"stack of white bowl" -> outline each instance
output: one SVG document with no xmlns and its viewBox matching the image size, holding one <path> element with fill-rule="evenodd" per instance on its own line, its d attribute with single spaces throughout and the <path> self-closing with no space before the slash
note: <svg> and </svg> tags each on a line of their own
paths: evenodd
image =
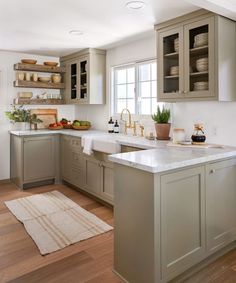
<svg viewBox="0 0 236 283">
<path fill-rule="evenodd" d="M 194 48 L 199 47 L 206 45 L 208 45 L 208 33 L 202 33 L 200 34 L 199 34 L 195 36 L 194 37 Z"/>
<path fill-rule="evenodd" d="M 204 57 L 206 58 L 201 58 L 196 60 L 196 68 L 198 72 L 203 72 L 208 71 L 208 57 Z"/>
<path fill-rule="evenodd" d="M 174 41 L 174 48 L 175 52 L 179 52 L 179 38 L 176 38 Z"/>
<path fill-rule="evenodd" d="M 173 66 L 171 67 L 170 68 L 170 74 L 171 76 L 175 76 L 179 75 L 179 66 Z"/>
<path fill-rule="evenodd" d="M 201 81 L 203 82 L 195 82 L 194 85 L 194 91 L 199 91 L 208 90 L 208 82 L 207 82 Z"/>
</svg>

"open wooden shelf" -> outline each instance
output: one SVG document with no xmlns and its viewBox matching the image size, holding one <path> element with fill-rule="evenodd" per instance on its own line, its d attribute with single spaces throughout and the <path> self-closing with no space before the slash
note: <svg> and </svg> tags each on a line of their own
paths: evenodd
<svg viewBox="0 0 236 283">
<path fill-rule="evenodd" d="M 65 88 L 65 84 L 63 83 L 53 83 L 49 82 L 49 83 L 42 82 L 24 81 L 17 80 L 13 82 L 15 87 L 30 88 L 34 88 L 51 89 L 63 89 Z"/>
<path fill-rule="evenodd" d="M 65 71 L 66 71 L 64 67 L 56 67 L 43 65 L 35 64 L 30 64 L 16 63 L 18 64 L 14 64 L 14 70 L 29 71 L 38 72 L 55 73 L 65 73 Z"/>
<path fill-rule="evenodd" d="M 65 104 L 65 101 L 62 99 L 30 99 L 16 98 L 18 99 L 14 99 L 14 105 L 60 105 Z"/>
</svg>

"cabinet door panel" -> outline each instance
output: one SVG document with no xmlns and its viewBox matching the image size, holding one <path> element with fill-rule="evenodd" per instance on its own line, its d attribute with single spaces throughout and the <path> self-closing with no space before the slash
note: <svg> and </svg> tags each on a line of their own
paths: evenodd
<svg viewBox="0 0 236 283">
<path fill-rule="evenodd" d="M 210 17 L 210 18 L 192 23 L 184 26 L 184 58 L 185 62 L 184 73 L 185 78 L 184 85 L 184 89 L 185 97 L 188 98 L 215 97 L 215 30 L 214 32 L 215 26 L 214 17 Z M 202 90 L 202 82 L 208 83 L 208 87 L 206 87 L 206 90 Z M 207 35 L 208 42 L 204 39 L 198 37 L 204 36 L 203 34 Z"/>
<path fill-rule="evenodd" d="M 207 245 L 208 249 L 213 250 L 219 248 L 236 239 L 236 170 L 236 159 L 225 161 L 210 164 L 207 167 L 207 174 L 206 183 L 207 187 L 206 192 L 206 199 L 207 231 Z"/>
<path fill-rule="evenodd" d="M 180 172 L 164 175 L 161 178 L 161 242 L 162 252 L 161 250 L 163 264 L 162 269 L 162 277 L 170 279 L 179 274 L 200 260 L 204 254 L 205 250 L 205 211 L 204 192 L 205 188 L 204 181 L 204 171 L 203 167 L 199 167 L 192 169 L 184 170 Z"/>
<path fill-rule="evenodd" d="M 102 192 L 101 190 L 102 197 L 103 197 L 109 201 L 111 201 L 112 202 L 114 198 L 114 179 L 113 181 L 114 176 L 113 172 L 113 168 L 112 164 L 107 163 L 103 163 L 102 169 L 103 167 L 103 173 L 102 178 L 103 176 L 102 188 Z"/>
<path fill-rule="evenodd" d="M 178 28 L 174 28 L 170 30 L 163 32 L 158 32 L 158 81 L 158 100 L 172 99 L 183 98 L 183 52 L 183 26 Z M 176 41 L 178 38 L 178 44 Z M 175 69 L 178 68 L 178 70 Z"/>
<path fill-rule="evenodd" d="M 43 180 L 55 177 L 55 173 L 54 144 L 54 139 L 51 135 L 46 137 L 24 138 L 24 182 L 30 182 L 34 181 Z"/>
<path fill-rule="evenodd" d="M 101 190 L 101 179 L 102 173 L 101 166 L 100 162 L 95 159 L 85 157 L 85 164 L 84 162 L 85 170 L 84 168 L 85 176 L 85 183 L 87 191 L 95 194 L 99 195 Z"/>
<path fill-rule="evenodd" d="M 72 161 L 71 148 L 71 138 L 69 137 L 63 137 L 65 136 L 61 137 L 61 172 L 62 178 L 69 182 L 69 181 L 71 177 L 71 165 Z"/>
</svg>

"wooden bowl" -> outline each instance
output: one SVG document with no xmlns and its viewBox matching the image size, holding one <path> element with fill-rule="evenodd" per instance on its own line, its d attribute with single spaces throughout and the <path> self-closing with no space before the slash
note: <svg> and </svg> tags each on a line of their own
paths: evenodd
<svg viewBox="0 0 236 283">
<path fill-rule="evenodd" d="M 88 129 L 92 126 L 76 126 L 72 125 L 72 128 L 75 130 L 90 130 Z"/>
<path fill-rule="evenodd" d="M 48 127 L 49 130 L 59 130 L 63 129 L 63 126 L 59 126 L 55 127 Z"/>
<path fill-rule="evenodd" d="M 33 64 L 33 65 L 37 63 L 37 60 L 29 59 L 23 59 L 20 61 L 24 64 Z"/>
<path fill-rule="evenodd" d="M 58 62 L 44 62 L 44 65 L 47 66 L 56 67 L 58 64 Z"/>
</svg>

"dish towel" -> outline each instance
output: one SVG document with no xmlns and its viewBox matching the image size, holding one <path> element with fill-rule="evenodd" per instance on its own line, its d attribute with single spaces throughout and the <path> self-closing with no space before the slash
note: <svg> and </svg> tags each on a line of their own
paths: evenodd
<svg viewBox="0 0 236 283">
<path fill-rule="evenodd" d="M 83 137 L 82 137 L 83 153 L 84 153 L 88 155 L 92 155 L 93 153 L 93 137 L 91 136 L 85 136 Z"/>
</svg>

